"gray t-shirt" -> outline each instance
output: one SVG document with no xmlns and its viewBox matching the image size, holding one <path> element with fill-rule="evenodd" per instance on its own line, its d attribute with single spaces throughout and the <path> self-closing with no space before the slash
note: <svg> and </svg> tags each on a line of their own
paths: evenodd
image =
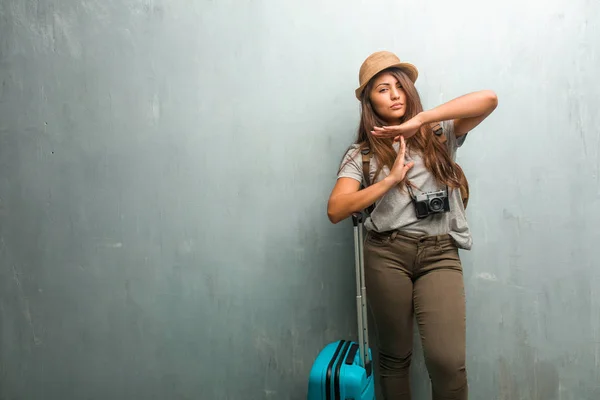
<svg viewBox="0 0 600 400">
<path fill-rule="evenodd" d="M 413 203 L 407 189 L 404 185 L 402 191 L 397 187 L 392 188 L 376 202 L 375 209 L 365 222 L 365 229 L 381 232 L 393 230 L 399 230 L 417 234 L 432 235 L 449 234 L 455 241 L 459 248 L 470 250 L 472 246 L 472 240 L 459 189 L 450 189 L 449 194 L 450 211 L 442 214 L 435 214 L 423 219 L 417 219 Z M 405 158 L 407 163 L 413 160 L 414 166 L 408 171 L 408 177 L 412 183 L 424 192 L 442 190 L 445 186 L 440 185 L 429 171 L 425 168 L 424 160 L 407 146 Z M 342 161 L 342 168 L 337 177 L 348 177 L 362 182 L 362 157 L 356 143 L 348 150 Z M 456 138 L 454 131 L 454 125 L 452 120 L 440 122 L 447 139 L 446 143 L 450 156 L 455 159 L 457 150 L 465 141 L 466 135 Z M 389 168 L 384 167 L 378 177 L 374 177 L 377 167 L 377 162 L 374 156 L 370 163 L 370 183 L 376 183 L 389 174 Z M 415 196 L 419 193 L 418 189 L 413 189 Z M 398 150 L 399 143 L 395 143 L 394 148 Z"/>
</svg>

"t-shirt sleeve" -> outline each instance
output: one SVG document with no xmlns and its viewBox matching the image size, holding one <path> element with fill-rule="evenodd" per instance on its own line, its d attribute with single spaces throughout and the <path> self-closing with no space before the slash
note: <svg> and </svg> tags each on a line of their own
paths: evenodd
<svg viewBox="0 0 600 400">
<path fill-rule="evenodd" d="M 352 146 L 345 154 L 342 160 L 338 174 L 338 178 L 346 177 L 354 179 L 362 183 L 362 157 L 360 152 L 357 147 Z"/>
<path fill-rule="evenodd" d="M 467 134 L 461 136 L 461 137 L 457 138 L 455 134 L 454 127 L 454 120 L 446 120 L 441 123 L 444 134 L 446 135 L 447 141 L 446 143 L 450 152 L 451 156 L 454 157 L 458 148 L 462 146 L 466 140 Z"/>
</svg>

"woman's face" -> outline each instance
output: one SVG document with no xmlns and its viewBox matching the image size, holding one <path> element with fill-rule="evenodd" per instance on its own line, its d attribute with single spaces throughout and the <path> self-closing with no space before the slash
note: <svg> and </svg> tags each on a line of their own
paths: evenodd
<svg viewBox="0 0 600 400">
<path fill-rule="evenodd" d="M 396 125 L 405 114 L 406 110 L 406 95 L 399 81 L 390 73 L 386 72 L 375 78 L 374 84 L 369 94 L 370 99 L 374 110 L 384 121 L 390 125 Z"/>
</svg>

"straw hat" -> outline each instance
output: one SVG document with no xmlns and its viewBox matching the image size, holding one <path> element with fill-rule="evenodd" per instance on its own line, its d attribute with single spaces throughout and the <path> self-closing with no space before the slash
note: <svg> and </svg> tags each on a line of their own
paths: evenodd
<svg viewBox="0 0 600 400">
<path fill-rule="evenodd" d="M 409 63 L 399 61 L 401 60 L 394 54 L 387 51 L 380 51 L 372 54 L 365 60 L 361 66 L 359 73 L 359 82 L 360 86 L 355 90 L 356 97 L 360 100 L 363 91 L 365 87 L 372 78 L 380 72 L 388 68 L 397 67 L 403 70 L 414 83 L 417 79 L 418 75 L 418 71 L 416 67 Z"/>
</svg>

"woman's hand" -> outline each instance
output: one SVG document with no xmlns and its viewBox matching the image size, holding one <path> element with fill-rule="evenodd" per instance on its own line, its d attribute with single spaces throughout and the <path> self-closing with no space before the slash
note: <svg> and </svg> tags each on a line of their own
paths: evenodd
<svg viewBox="0 0 600 400">
<path fill-rule="evenodd" d="M 378 127 L 374 127 L 374 131 L 371 131 L 372 135 L 379 138 L 394 138 L 394 141 L 398 141 L 400 136 L 404 137 L 406 140 L 416 134 L 423 125 L 422 117 L 418 115 L 399 125 Z"/>
<path fill-rule="evenodd" d="M 388 177 L 394 181 L 394 183 L 399 183 L 403 181 L 409 169 L 413 167 L 414 163 L 412 162 L 405 164 L 405 154 L 406 146 L 404 136 L 400 136 L 400 144 L 398 154 L 388 176 Z"/>
<path fill-rule="evenodd" d="M 411 163 L 405 164 L 405 151 L 406 145 L 403 137 L 400 137 L 400 146 L 397 156 L 388 176 L 381 180 L 374 183 L 363 189 L 360 189 L 360 182 L 353 178 L 343 177 L 337 180 L 331 194 L 328 202 L 327 213 L 329 218 L 332 223 L 337 223 L 348 217 L 354 212 L 364 209 L 375 202 L 387 193 L 391 189 L 395 187 L 403 181 L 408 171 L 415 163 Z"/>
</svg>

